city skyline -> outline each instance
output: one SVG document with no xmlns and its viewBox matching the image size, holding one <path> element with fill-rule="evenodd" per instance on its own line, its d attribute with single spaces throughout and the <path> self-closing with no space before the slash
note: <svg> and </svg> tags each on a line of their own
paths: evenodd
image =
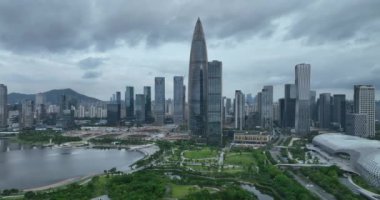
<svg viewBox="0 0 380 200">
<path fill-rule="evenodd" d="M 233 97 L 235 90 L 240 89 L 246 93 L 256 93 L 265 85 L 274 85 L 274 100 L 283 97 L 283 84 L 293 83 L 293 65 L 300 63 L 308 63 L 312 64 L 311 89 L 318 93 L 346 94 L 347 99 L 353 99 L 352 87 L 356 84 L 371 84 L 380 89 L 379 80 L 376 76 L 380 70 L 380 65 L 376 59 L 379 41 L 375 36 L 379 31 L 368 27 L 379 27 L 379 15 L 375 12 L 380 2 L 371 1 L 358 7 L 356 1 L 349 1 L 343 4 L 324 1 L 314 2 L 307 2 L 292 1 L 285 5 L 278 6 L 255 2 L 249 3 L 237 2 L 228 7 L 217 0 L 213 2 L 227 16 L 221 17 L 211 8 L 198 9 L 201 2 L 180 2 L 167 8 L 168 14 L 153 18 L 162 12 L 152 10 L 152 16 L 143 17 L 138 13 L 141 2 L 135 2 L 123 7 L 123 2 L 115 2 L 107 6 L 96 0 L 92 8 L 86 0 L 80 3 L 51 2 L 44 4 L 46 8 L 59 13 L 62 7 L 69 8 L 70 12 L 62 13 L 65 17 L 60 18 L 50 17 L 54 14 L 41 12 L 41 7 L 27 3 L 20 7 L 9 1 L 3 1 L 0 5 L 1 12 L 0 35 L 8 40 L 0 39 L 0 66 L 2 83 L 8 86 L 8 92 L 37 93 L 52 89 L 71 88 L 81 93 L 106 101 L 111 94 L 103 91 L 124 91 L 126 85 L 133 85 L 136 89 L 154 85 L 154 77 L 161 76 L 169 80 L 174 76 L 184 76 L 184 83 L 188 82 L 187 70 L 189 55 L 188 48 L 194 22 L 198 16 L 202 19 L 210 51 L 209 57 L 222 61 L 225 75 L 223 82 L 225 96 Z M 339 23 L 334 16 L 351 9 L 358 10 L 350 14 L 341 24 L 351 24 L 351 26 L 334 27 L 334 23 Z M 13 13 L 21 13 L 25 16 L 17 26 L 9 26 L 16 18 Z M 166 97 L 172 97 L 173 87 L 171 80 L 166 82 Z M 302 29 L 307 24 L 324 22 L 324 26 Z M 60 34 L 52 34 L 48 24 L 52 24 L 60 30 Z M 318 9 L 328 4 L 328 15 L 320 14 Z M 102 11 L 103 15 L 95 16 L 89 11 Z M 112 33 L 107 31 L 121 26 L 126 27 Z M 33 32 L 28 28 L 28 24 L 37 24 Z M 111 15 L 107 9 L 119 8 Z M 91 26 L 91 22 L 96 22 L 97 29 Z M 125 12 L 127 8 L 129 18 L 124 17 Z M 379 100 L 378 88 L 376 99 Z M 155 7 L 152 3 L 148 8 Z M 180 15 L 177 10 L 183 11 Z"/>
</svg>

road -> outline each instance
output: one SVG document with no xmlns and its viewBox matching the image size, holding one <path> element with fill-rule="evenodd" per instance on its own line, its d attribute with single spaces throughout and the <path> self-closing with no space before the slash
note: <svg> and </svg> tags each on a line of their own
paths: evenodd
<svg viewBox="0 0 380 200">
<path fill-rule="evenodd" d="M 327 200 L 336 200 L 336 198 L 332 195 L 329 193 L 328 193 L 320 187 L 307 179 L 303 177 L 299 176 L 295 174 L 291 171 L 289 170 L 288 172 L 294 177 L 297 182 L 298 182 L 311 192 L 318 196 L 320 199 Z"/>
</svg>

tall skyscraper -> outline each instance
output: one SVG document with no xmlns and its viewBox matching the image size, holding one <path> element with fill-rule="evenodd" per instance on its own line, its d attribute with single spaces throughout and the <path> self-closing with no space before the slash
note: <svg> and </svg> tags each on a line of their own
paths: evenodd
<svg viewBox="0 0 380 200">
<path fill-rule="evenodd" d="M 7 108 L 7 86 L 3 84 L 0 84 L 0 128 L 6 128 L 7 126 L 8 111 Z"/>
<path fill-rule="evenodd" d="M 132 121 L 134 118 L 134 87 L 130 86 L 127 86 L 126 89 L 125 94 L 125 98 L 126 116 L 126 120 L 128 121 Z"/>
<path fill-rule="evenodd" d="M 189 71 L 188 96 L 189 118 L 188 116 L 189 124 L 189 129 L 193 135 L 197 135 L 201 136 L 206 137 L 207 110 L 207 67 L 208 63 L 206 42 L 202 25 L 200 20 L 198 17 L 195 27 L 192 40 L 190 56 Z"/>
<path fill-rule="evenodd" d="M 295 84 L 285 84 L 285 96 L 284 101 L 283 124 L 284 122 L 283 126 L 289 128 L 293 128 L 295 125 L 295 114 L 296 94 L 296 88 Z"/>
<path fill-rule="evenodd" d="M 261 99 L 262 99 L 261 120 L 261 126 L 266 129 L 272 129 L 273 125 L 273 86 L 264 86 L 261 93 L 262 94 Z"/>
<path fill-rule="evenodd" d="M 367 116 L 367 133 L 362 135 L 365 137 L 374 137 L 375 135 L 375 88 L 371 85 L 355 85 L 354 88 L 354 107 L 355 113 L 368 115 Z"/>
<path fill-rule="evenodd" d="M 45 118 L 46 114 L 45 101 L 45 97 L 43 93 L 37 93 L 35 97 L 35 111 L 37 120 L 41 122 L 41 120 L 43 120 Z"/>
<path fill-rule="evenodd" d="M 319 99 L 319 122 L 320 128 L 330 128 L 331 122 L 331 97 L 330 93 L 321 93 Z"/>
<path fill-rule="evenodd" d="M 223 124 L 222 115 L 223 108 L 222 101 L 222 62 L 218 61 L 213 61 L 208 63 L 208 71 L 207 69 L 208 74 L 207 78 L 208 82 L 207 109 L 207 140 L 209 144 L 216 144 L 221 145 L 222 139 L 222 128 Z"/>
<path fill-rule="evenodd" d="M 163 125 L 164 124 L 165 116 L 165 78 L 163 77 L 155 77 L 155 111 L 154 109 L 155 117 L 155 124 L 159 125 Z"/>
<path fill-rule="evenodd" d="M 146 106 L 145 95 L 143 94 L 136 94 L 135 114 L 136 118 L 136 123 L 141 124 L 145 122 L 145 104 Z"/>
<path fill-rule="evenodd" d="M 25 129 L 29 129 L 33 127 L 34 123 L 34 102 L 31 100 L 24 100 L 22 103 L 21 121 L 22 128 Z"/>
<path fill-rule="evenodd" d="M 333 95 L 333 117 L 332 121 L 336 123 L 340 126 L 341 129 L 345 130 L 346 121 L 345 123 L 346 117 L 346 98 L 344 94 L 337 94 Z"/>
<path fill-rule="evenodd" d="M 346 116 L 346 134 L 351 135 L 362 137 L 368 137 L 367 132 L 368 132 L 367 129 L 368 128 L 367 119 L 368 119 L 366 114 L 352 113 L 347 113 Z"/>
<path fill-rule="evenodd" d="M 281 127 L 285 127 L 285 112 L 284 114 L 285 110 L 285 98 L 280 98 L 279 101 L 279 111 L 280 109 L 279 113 L 280 112 L 279 116 L 280 114 L 279 118 L 280 116 L 280 121 L 279 123 Z"/>
<path fill-rule="evenodd" d="M 243 129 L 245 125 L 245 114 L 244 110 L 245 100 L 244 94 L 239 90 L 236 90 L 235 93 L 235 129 L 242 130 L 244 130 Z"/>
<path fill-rule="evenodd" d="M 116 93 L 116 98 L 117 110 L 117 114 L 118 122 L 120 125 L 121 119 L 121 93 L 122 92 L 118 91 Z"/>
<path fill-rule="evenodd" d="M 295 66 L 295 75 L 296 95 L 296 99 L 295 130 L 297 134 L 304 135 L 309 133 L 310 131 L 310 104 L 309 106 L 310 98 L 310 65 L 308 64 L 299 64 Z"/>
<path fill-rule="evenodd" d="M 174 107 L 174 114 L 173 119 L 174 123 L 178 125 L 182 125 L 184 122 L 184 113 L 185 109 L 184 100 L 183 102 L 184 98 L 185 92 L 184 94 L 183 76 L 174 76 L 173 81 L 174 79 L 174 93 L 173 97 L 174 101 L 173 105 Z"/>
<path fill-rule="evenodd" d="M 154 121 L 152 112 L 151 95 L 151 87 L 149 86 L 144 86 L 145 103 L 145 122 L 148 123 L 152 123 Z"/>
</svg>

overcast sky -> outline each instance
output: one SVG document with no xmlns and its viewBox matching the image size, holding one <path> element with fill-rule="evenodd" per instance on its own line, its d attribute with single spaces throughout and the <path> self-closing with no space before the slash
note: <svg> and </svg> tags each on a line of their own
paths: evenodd
<svg viewBox="0 0 380 200">
<path fill-rule="evenodd" d="M 196 0 L 150 0 L 114 0 L 110 1 L 98 0 L 67 0 L 0 0 L 0 83 L 7 84 L 9 92 L 36 93 L 52 89 L 71 88 L 86 95 L 106 100 L 117 90 L 124 92 L 126 85 L 134 85 L 136 93 L 142 93 L 145 85 L 154 85 L 154 76 L 166 76 L 166 98 L 172 97 L 173 75 L 183 75 L 187 84 L 188 69 L 191 39 L 196 20 L 200 17 L 205 31 L 209 60 L 219 60 L 223 62 L 223 94 L 232 97 L 236 89 L 241 89 L 245 93 L 255 94 L 265 85 L 275 85 L 275 99 L 283 96 L 283 83 L 294 83 L 294 66 L 299 63 L 311 63 L 311 87 L 319 92 L 345 93 L 352 100 L 353 84 L 373 84 L 378 90 L 380 86 L 380 0 L 347 0 L 341 1 L 321 0 L 311 1 L 297 0 L 260 1 Z M 377 89 L 377 99 L 380 99 L 380 93 Z"/>
</svg>

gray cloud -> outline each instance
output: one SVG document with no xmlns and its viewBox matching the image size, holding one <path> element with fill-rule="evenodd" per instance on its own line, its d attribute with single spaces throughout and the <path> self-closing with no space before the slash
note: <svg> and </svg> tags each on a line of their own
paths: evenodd
<svg viewBox="0 0 380 200">
<path fill-rule="evenodd" d="M 191 37 L 197 16 L 201 18 L 205 31 L 210 60 L 215 59 L 223 61 L 224 91 L 226 95 L 233 96 L 234 89 L 241 89 L 247 93 L 255 93 L 266 84 L 279 85 L 294 81 L 294 65 L 303 62 L 312 64 L 312 89 L 322 90 L 332 88 L 352 90 L 352 84 L 369 83 L 380 88 L 378 51 L 380 53 L 380 16 L 379 12 L 380 2 L 376 0 L 333 2 L 328 0 L 306 1 L 293 0 L 256 1 L 239 0 L 235 1 L 211 0 L 206 3 L 202 0 L 185 1 L 167 0 L 158 1 L 138 0 L 115 0 L 111 1 L 95 0 L 68 1 L 52 0 L 2 0 L 0 4 L 0 66 L 2 79 L 20 90 L 26 90 L 26 84 L 38 91 L 43 87 L 78 87 L 82 91 L 92 91 L 92 95 L 107 99 L 101 91 L 117 89 L 121 91 L 126 84 L 133 84 L 140 88 L 145 85 L 152 85 L 154 76 L 166 76 L 169 89 L 173 75 L 187 75 Z M 23 76 L 12 76 L 21 72 Z M 91 86 L 86 84 L 91 79 Z M 108 70 L 101 70 L 103 66 Z"/>
<path fill-rule="evenodd" d="M 101 76 L 102 74 L 99 72 L 92 71 L 88 71 L 86 72 L 85 72 L 83 76 L 82 77 L 82 78 L 87 79 L 95 79 Z"/>
<path fill-rule="evenodd" d="M 356 1 L 358 0 L 350 0 L 348 1 L 315 1 L 315 3 L 301 11 L 293 23 L 287 35 L 287 38 L 306 38 L 307 42 L 311 44 L 323 44 L 328 42 L 343 41 L 353 39 L 359 42 L 365 42 L 371 39 L 378 39 L 378 35 L 380 31 L 380 16 L 379 12 L 380 6 L 380 1 L 376 0 Z"/>
<path fill-rule="evenodd" d="M 78 66 L 79 65 L 81 69 L 88 70 L 97 68 L 104 63 L 105 60 L 107 60 L 107 58 L 93 57 L 88 57 L 84 59 L 83 59 L 78 62 Z"/>
</svg>

